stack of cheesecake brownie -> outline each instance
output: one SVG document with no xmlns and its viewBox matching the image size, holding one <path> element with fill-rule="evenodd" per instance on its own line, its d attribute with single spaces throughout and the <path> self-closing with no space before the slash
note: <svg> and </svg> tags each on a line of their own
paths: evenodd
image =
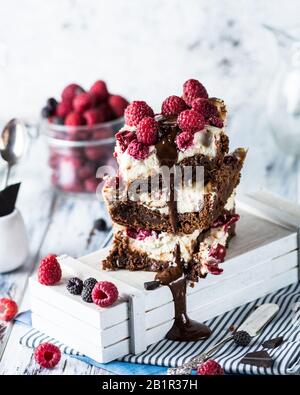
<svg viewBox="0 0 300 395">
<path fill-rule="evenodd" d="M 209 96 L 206 89 L 198 80 L 190 79 L 184 83 L 182 95 L 178 96 L 173 95 L 164 100 L 159 114 L 155 114 L 145 101 L 133 101 L 125 111 L 125 126 L 117 133 L 115 153 L 119 168 L 116 176 L 107 178 L 103 190 L 103 194 L 113 223 L 114 239 L 110 251 L 103 264 L 103 268 L 111 270 L 121 269 L 155 271 L 157 279 L 163 284 L 168 284 L 183 276 L 192 283 L 208 273 L 217 274 L 222 272 L 220 265 L 224 260 L 229 239 L 235 234 L 235 224 L 239 217 L 235 212 L 235 194 L 246 153 L 242 147 L 229 153 L 229 141 L 226 131 L 226 107 L 223 101 Z"/>
</svg>

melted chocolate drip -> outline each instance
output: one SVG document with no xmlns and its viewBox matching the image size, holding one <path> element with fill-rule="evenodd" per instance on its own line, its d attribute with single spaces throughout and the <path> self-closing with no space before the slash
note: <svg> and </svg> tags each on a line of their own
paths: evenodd
<svg viewBox="0 0 300 395">
<path fill-rule="evenodd" d="M 178 156 L 177 147 L 175 142 L 176 136 L 179 130 L 177 126 L 173 125 L 166 124 L 160 123 L 160 134 L 161 136 L 158 143 L 156 145 L 157 156 L 161 166 L 167 166 L 170 168 L 176 164 Z"/>
<path fill-rule="evenodd" d="M 172 123 L 168 123 L 168 121 L 163 122 L 163 119 L 160 123 L 160 139 L 156 146 L 157 156 L 161 167 L 162 166 L 166 166 L 171 169 L 176 163 L 178 158 L 178 154 L 177 147 L 175 142 L 176 136 L 179 130 L 176 124 L 172 120 Z M 167 179 L 164 174 L 162 174 L 166 186 L 169 181 L 170 183 L 170 195 L 168 203 L 169 215 L 172 229 L 175 234 L 177 230 L 177 204 L 174 197 L 174 171 L 170 175 L 170 180 Z"/>
<path fill-rule="evenodd" d="M 172 327 L 169 331 L 166 336 L 167 339 L 177 341 L 196 341 L 207 338 L 211 335 L 211 330 L 205 325 L 192 320 L 188 317 L 186 309 L 186 292 L 187 282 L 186 278 L 184 278 L 179 280 L 168 285 L 172 293 L 174 301 L 175 313 L 175 320 Z"/>
<path fill-rule="evenodd" d="M 155 279 L 160 281 L 163 285 L 167 285 L 171 291 L 173 296 L 175 311 L 175 319 L 172 327 L 165 337 L 170 340 L 181 341 L 196 341 L 207 338 L 211 335 L 211 330 L 205 325 L 192 320 L 188 317 L 186 309 L 186 293 L 187 281 L 181 258 L 180 245 L 177 244 L 174 251 L 174 255 L 176 266 L 170 267 L 156 275 Z"/>
<path fill-rule="evenodd" d="M 162 285 L 167 285 L 171 290 L 173 297 L 175 309 L 175 319 L 172 327 L 165 337 L 168 339 L 178 341 L 195 341 L 207 338 L 211 335 L 211 331 L 207 326 L 192 320 L 188 317 L 186 309 L 186 294 L 187 280 L 181 258 L 180 245 L 177 244 L 174 251 L 174 256 L 175 266 L 171 266 L 155 275 L 155 280 L 159 280 Z M 174 120 L 160 120 L 160 141 L 156 144 L 157 156 L 161 166 L 166 166 L 170 168 L 176 164 L 178 156 L 177 147 L 175 142 L 176 136 L 179 130 Z M 168 202 L 169 214 L 173 232 L 176 233 L 177 229 L 177 203 L 175 200 L 174 185 L 175 175 L 173 170 L 170 175 L 170 197 Z M 161 174 L 166 184 L 167 179 L 164 174 Z"/>
</svg>

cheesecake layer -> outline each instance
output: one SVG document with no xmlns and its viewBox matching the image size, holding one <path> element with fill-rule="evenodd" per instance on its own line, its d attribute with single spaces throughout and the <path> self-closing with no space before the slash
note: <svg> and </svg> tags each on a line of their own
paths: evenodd
<svg viewBox="0 0 300 395">
<path fill-rule="evenodd" d="M 103 263 L 103 268 L 109 270 L 127 269 L 132 271 L 139 270 L 152 271 L 157 272 L 161 275 L 166 269 L 176 267 L 174 250 L 179 246 L 181 262 L 188 275 L 189 281 L 198 281 L 198 277 L 205 277 L 207 273 L 220 274 L 222 270 L 219 266 L 224 260 L 227 245 L 230 237 L 234 235 L 235 223 L 238 218 L 233 212 L 224 211 L 223 217 L 226 218 L 223 224 L 213 227 L 206 231 L 202 231 L 198 230 L 189 235 L 184 235 L 178 236 L 163 232 L 158 233 L 153 231 L 145 234 L 145 230 L 133 234 L 129 230 L 124 227 L 117 226 L 115 230 L 113 246 L 107 258 Z"/>
<path fill-rule="evenodd" d="M 174 232 L 174 227 L 172 221 L 175 215 L 170 215 L 170 207 L 168 202 L 160 202 L 159 198 L 146 201 L 145 197 L 138 201 L 129 200 L 126 195 L 122 194 L 116 197 L 116 191 L 110 179 L 103 191 L 109 212 L 114 222 L 120 225 L 135 228 L 139 228 L 157 231 L 166 232 L 190 234 L 199 229 L 208 229 L 216 218 L 222 213 L 227 201 L 232 194 L 239 182 L 240 178 L 240 173 L 246 153 L 243 149 L 239 149 L 230 155 L 225 157 L 221 168 L 214 172 L 214 177 L 203 189 L 199 191 L 196 185 L 194 193 L 186 193 L 186 198 L 179 198 L 176 204 L 176 232 Z"/>
<path fill-rule="evenodd" d="M 205 167 L 205 176 L 208 179 L 211 172 L 222 163 L 223 157 L 228 151 L 229 141 L 225 131 L 225 126 L 227 114 L 225 105 L 222 100 L 214 98 L 208 99 L 213 103 L 217 110 L 219 119 L 223 121 L 223 127 L 218 127 L 206 124 L 202 130 L 198 130 L 193 136 L 191 143 L 187 148 L 177 147 L 176 138 L 182 131 L 177 123 L 177 117 L 166 117 L 160 116 L 156 117 L 159 127 L 158 140 L 156 144 L 148 146 L 149 152 L 146 158 L 141 159 L 137 159 L 130 154 L 128 148 L 129 142 L 136 138 L 136 128 L 125 125 L 116 136 L 115 156 L 119 166 L 119 172 L 124 182 L 128 184 L 139 179 L 146 179 L 159 173 L 160 167 L 166 164 L 167 166 L 174 165 L 190 166 L 192 164 Z"/>
</svg>

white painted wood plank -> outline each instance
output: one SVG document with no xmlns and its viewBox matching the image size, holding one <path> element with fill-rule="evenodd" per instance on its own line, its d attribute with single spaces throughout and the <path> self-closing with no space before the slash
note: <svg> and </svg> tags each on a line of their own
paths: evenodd
<svg viewBox="0 0 300 395">
<path fill-rule="evenodd" d="M 224 313 L 225 311 L 229 311 L 241 305 L 245 304 L 270 293 L 273 291 L 289 285 L 296 282 L 298 273 L 297 269 L 293 269 L 289 271 L 273 278 L 270 277 L 267 281 L 261 281 L 241 290 L 225 295 L 217 301 L 212 302 L 196 310 L 189 313 L 190 318 L 200 322 L 210 319 Z M 165 334 L 171 327 L 174 320 L 163 323 L 162 325 L 147 330 L 147 343 L 152 344 L 160 340 L 162 331 Z"/>
<path fill-rule="evenodd" d="M 57 323 L 60 327 L 64 327 L 68 331 L 72 332 L 88 342 L 94 344 L 97 348 L 100 344 L 101 347 L 107 347 L 130 336 L 129 325 L 129 320 L 117 324 L 107 328 L 103 331 L 90 324 L 85 320 L 85 316 L 78 314 L 78 317 L 71 316 L 68 312 L 57 307 L 57 305 L 53 305 L 35 297 L 31 299 L 31 309 L 33 313 L 53 323 Z"/>
<path fill-rule="evenodd" d="M 99 344 L 92 343 L 83 338 L 62 326 L 61 326 L 35 314 L 32 317 L 33 326 L 42 332 L 50 336 L 76 350 L 101 363 L 109 362 L 130 352 L 130 344 L 129 339 L 125 339 L 108 347 L 104 348 Z"/>
</svg>

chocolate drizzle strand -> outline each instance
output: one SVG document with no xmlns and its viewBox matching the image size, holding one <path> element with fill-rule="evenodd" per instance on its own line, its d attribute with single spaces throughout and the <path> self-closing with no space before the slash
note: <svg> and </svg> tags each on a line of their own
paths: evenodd
<svg viewBox="0 0 300 395">
<path fill-rule="evenodd" d="M 157 274 L 155 279 L 160 281 L 162 285 L 166 285 L 170 288 L 174 301 L 175 315 L 175 319 L 172 327 L 165 337 L 170 340 L 181 341 L 196 341 L 207 338 L 211 335 L 211 330 L 205 325 L 192 320 L 187 316 L 186 299 L 187 280 L 181 257 L 180 246 L 181 245 L 177 244 L 174 251 L 175 266 L 172 266 Z"/>
<path fill-rule="evenodd" d="M 178 154 L 177 147 L 175 142 L 177 134 L 179 130 L 178 126 L 174 123 L 170 123 L 161 121 L 160 124 L 160 139 L 156 146 L 157 156 L 161 167 L 162 166 L 166 166 L 170 169 L 174 168 L 174 169 L 169 172 L 170 177 L 167 177 L 163 170 L 162 174 L 165 186 L 169 186 L 170 194 L 169 192 L 168 208 L 170 220 L 173 232 L 176 233 L 177 231 L 177 223 L 178 219 L 177 212 L 177 204 L 175 199 L 174 182 L 175 176 L 175 165 L 178 158 Z"/>
<path fill-rule="evenodd" d="M 187 314 L 186 303 L 186 292 L 187 282 L 186 277 L 181 279 L 168 285 L 172 293 L 174 301 L 175 313 L 175 319 L 172 327 L 169 331 L 166 336 L 167 339 L 177 341 L 196 341 L 207 338 L 211 335 L 211 331 L 206 325 L 202 324 L 190 319 Z"/>
</svg>

